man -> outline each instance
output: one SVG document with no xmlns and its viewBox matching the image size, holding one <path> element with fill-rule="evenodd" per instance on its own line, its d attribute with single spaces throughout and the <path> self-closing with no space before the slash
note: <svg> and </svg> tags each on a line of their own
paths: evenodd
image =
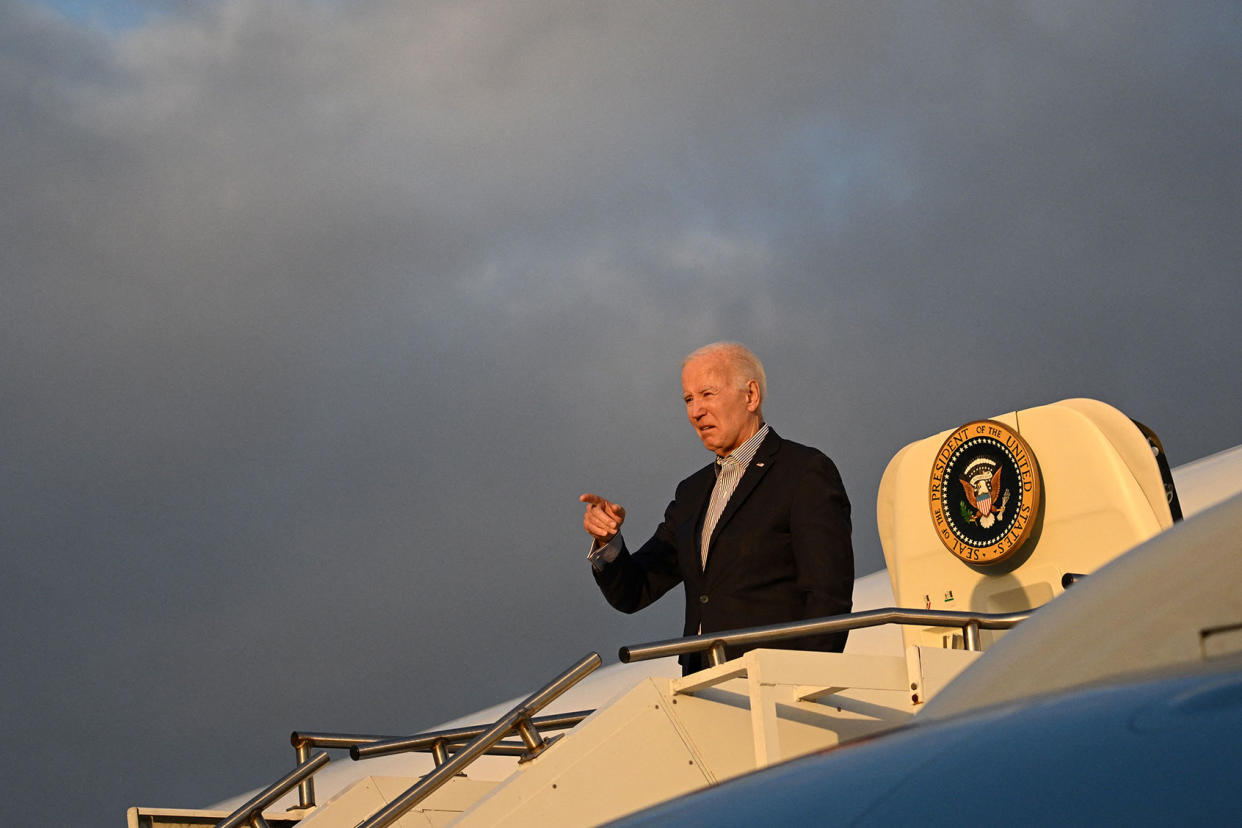
<svg viewBox="0 0 1242 828">
<path fill-rule="evenodd" d="M 686 598 L 684 636 L 849 613 L 852 605 L 853 561 L 849 502 L 834 463 L 819 450 L 780 438 L 765 422 L 761 407 L 767 391 L 763 365 L 744 345 L 718 342 L 692 352 L 682 363 L 682 384 L 687 416 L 703 444 L 718 459 L 681 482 L 654 536 L 632 554 L 619 533 L 626 514 L 621 506 L 592 493 L 579 497 L 586 505 L 583 526 L 593 540 L 589 556 L 597 583 L 611 606 L 628 613 L 639 611 L 682 582 Z M 847 635 L 841 634 L 785 641 L 772 646 L 841 652 Z M 683 673 L 695 672 L 707 663 L 700 653 L 681 657 Z M 732 659 L 744 650 L 731 647 L 726 654 Z"/>
</svg>

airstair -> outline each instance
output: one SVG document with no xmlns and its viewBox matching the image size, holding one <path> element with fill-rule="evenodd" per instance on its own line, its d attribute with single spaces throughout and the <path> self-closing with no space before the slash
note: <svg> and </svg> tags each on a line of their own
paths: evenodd
<svg viewBox="0 0 1242 828">
<path fill-rule="evenodd" d="M 709 667 L 681 678 L 646 678 L 596 709 L 544 715 L 543 710 L 601 665 L 600 655 L 590 652 L 494 721 L 400 737 L 294 731 L 295 768 L 231 811 L 130 808 L 128 828 L 178 828 L 182 826 L 340 828 L 429 825 L 595 825 L 767 765 L 902 726 L 1001 636 L 1080 578 L 1173 523 L 1175 499 L 1167 473 L 1159 467 L 1159 443 L 1114 408 L 1089 400 L 1071 400 L 968 425 L 1002 424 L 997 434 L 1019 433 L 1039 463 L 1032 477 L 1044 498 L 1031 509 L 1024 547 L 1001 565 L 976 565 L 949 545 L 936 518 L 937 471 L 973 433 L 966 426 L 910 444 L 893 458 L 881 483 L 876 513 L 896 606 L 835 617 L 622 647 L 618 657 L 627 663 L 693 652 L 705 652 Z M 784 639 L 897 624 L 902 631 L 901 651 L 822 653 L 779 649 Z M 421 778 L 367 774 L 365 759 L 407 752 L 429 753 L 435 767 Z M 333 760 L 328 751 L 345 751 L 359 764 L 355 780 L 320 803 L 315 796 L 314 775 Z M 501 773 L 475 773 L 484 756 L 512 757 Z M 747 649 L 742 656 L 726 661 L 726 647 Z"/>
</svg>

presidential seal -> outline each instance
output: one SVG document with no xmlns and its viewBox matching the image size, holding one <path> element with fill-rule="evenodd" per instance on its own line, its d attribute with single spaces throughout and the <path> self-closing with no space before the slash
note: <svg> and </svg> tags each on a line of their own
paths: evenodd
<svg viewBox="0 0 1242 828">
<path fill-rule="evenodd" d="M 935 457 L 929 483 L 929 506 L 934 527 L 940 540 L 950 552 L 966 563 L 984 565 L 999 563 L 1016 553 L 1033 531 L 1041 500 L 1040 479 L 1036 459 L 1028 444 L 1012 429 L 997 420 L 983 420 L 962 425 L 946 439 Z"/>
</svg>

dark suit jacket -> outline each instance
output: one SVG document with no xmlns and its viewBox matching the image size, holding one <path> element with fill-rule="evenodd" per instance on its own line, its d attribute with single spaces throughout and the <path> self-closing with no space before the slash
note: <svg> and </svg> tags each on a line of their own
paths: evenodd
<svg viewBox="0 0 1242 828">
<path fill-rule="evenodd" d="M 681 482 L 655 534 L 634 554 L 624 546 L 615 560 L 593 575 L 605 597 L 613 607 L 630 614 L 647 606 L 680 582 L 686 597 L 684 635 L 713 632 L 842 614 L 851 611 L 854 573 L 849 502 L 835 464 L 819 450 L 783 439 L 770 429 L 714 528 L 706 570 L 700 564 L 700 536 L 705 510 L 715 483 L 714 462 Z M 785 641 L 773 647 L 842 651 L 847 636 L 843 634 Z M 683 656 L 680 661 L 686 673 L 699 669 L 706 660 Z M 731 659 L 744 650 L 731 648 L 727 654 Z"/>
</svg>

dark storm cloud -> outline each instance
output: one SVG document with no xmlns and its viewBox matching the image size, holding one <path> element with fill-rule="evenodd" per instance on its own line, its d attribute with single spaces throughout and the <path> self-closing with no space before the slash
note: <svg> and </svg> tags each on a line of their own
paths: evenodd
<svg viewBox="0 0 1242 828">
<path fill-rule="evenodd" d="M 1088 4 L 676 3 L 276 4 L 194 3 L 104 28 L 12 2 L 0 8 L 0 163 L 7 193 L 0 209 L 3 542 L 8 566 L 4 695 L 15 746 L 6 821 L 30 822 L 52 796 L 81 823 L 119 818 L 125 804 L 200 805 L 272 779 L 287 763 L 289 729 L 413 730 L 525 691 L 581 653 L 671 634 L 678 598 L 632 619 L 607 611 L 585 573 L 577 493 L 594 489 L 627 502 L 636 537 L 654 524 L 676 480 L 704 461 L 678 405 L 678 360 L 687 350 L 719 337 L 749 341 L 769 366 L 771 422 L 786 435 L 824 447 L 837 460 L 852 495 L 860 572 L 880 567 L 873 494 L 886 462 L 903 444 L 970 419 L 1082 394 L 1100 398 L 1157 427 L 1176 463 L 1236 444 L 1242 430 L 1236 376 L 1242 105 L 1237 5 Z M 106 758 L 106 771 L 64 793 L 64 773 L 81 780 L 82 754 Z"/>
</svg>

